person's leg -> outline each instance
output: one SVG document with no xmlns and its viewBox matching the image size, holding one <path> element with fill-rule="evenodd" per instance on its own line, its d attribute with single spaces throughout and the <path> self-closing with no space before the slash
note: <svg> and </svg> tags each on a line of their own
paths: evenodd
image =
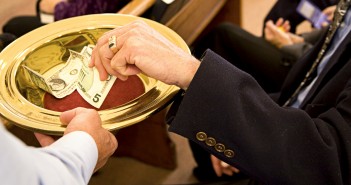
<svg viewBox="0 0 351 185">
<path fill-rule="evenodd" d="M 0 34 L 0 52 L 8 45 L 16 39 L 16 38 L 17 37 L 12 34 L 6 33 L 2 33 L 4 34 Z"/>
<path fill-rule="evenodd" d="M 19 37 L 35 29 L 44 25 L 37 16 L 18 16 L 20 17 L 15 17 L 9 20 L 3 27 L 3 33 L 10 33 L 16 36 L 17 37 Z"/>
<path fill-rule="evenodd" d="M 240 69 L 252 75 L 268 93 L 279 91 L 284 79 L 290 68 L 289 64 L 294 62 L 293 57 L 286 56 L 278 49 L 260 37 L 255 36 L 244 30 L 238 26 L 228 23 L 224 23 L 215 28 L 214 30 L 204 37 L 194 45 L 193 53 L 196 57 L 200 58 L 203 52 L 208 48 L 212 50 Z"/>
</svg>

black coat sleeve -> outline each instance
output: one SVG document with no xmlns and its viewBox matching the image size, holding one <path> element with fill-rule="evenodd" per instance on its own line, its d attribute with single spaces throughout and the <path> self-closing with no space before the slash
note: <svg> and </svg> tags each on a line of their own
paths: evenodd
<svg viewBox="0 0 351 185">
<path fill-rule="evenodd" d="M 180 105 L 177 113 L 169 129 L 197 143 L 222 160 L 238 168 L 252 177 L 266 184 L 342 184 L 348 181 L 350 163 L 348 159 L 350 152 L 351 129 L 349 124 L 351 115 L 351 87 L 350 82 L 341 94 L 337 105 L 333 106 L 322 114 L 312 118 L 304 111 L 299 109 L 282 107 L 275 103 L 260 87 L 252 77 L 229 63 L 211 51 L 207 51 L 202 60 L 201 64 Z"/>
</svg>

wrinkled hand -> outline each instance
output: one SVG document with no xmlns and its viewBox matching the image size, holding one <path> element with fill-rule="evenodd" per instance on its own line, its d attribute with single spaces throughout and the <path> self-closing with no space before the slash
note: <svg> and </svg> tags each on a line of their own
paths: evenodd
<svg viewBox="0 0 351 185">
<path fill-rule="evenodd" d="M 98 160 L 95 169 L 95 171 L 99 169 L 106 164 L 108 159 L 114 152 L 117 148 L 118 144 L 116 139 L 114 135 L 107 130 L 103 128 L 100 117 L 97 111 L 92 109 L 78 108 L 72 110 L 61 113 L 60 119 L 63 125 L 67 125 L 64 135 L 76 131 L 82 131 L 86 132 L 91 135 L 94 139 L 98 149 Z"/>
<path fill-rule="evenodd" d="M 136 21 L 121 27 L 119 27 L 106 33 L 99 39 L 97 44 L 93 51 L 90 67 L 95 66 L 99 72 L 101 80 L 106 80 L 109 73 L 110 74 L 116 76 L 122 80 L 126 80 L 129 75 L 134 75 L 139 73 L 143 73 L 148 76 L 159 80 L 171 85 L 176 85 L 184 89 L 187 88 L 191 81 L 200 64 L 200 62 L 192 56 L 184 51 L 180 48 L 172 43 L 155 30 L 142 21 Z M 112 35 L 116 36 L 116 45 L 110 49 L 108 40 Z"/>
<path fill-rule="evenodd" d="M 217 176 L 220 177 L 224 174 L 230 176 L 231 176 L 235 173 L 239 173 L 240 171 L 240 170 L 224 162 L 212 155 L 211 154 L 211 159 L 213 168 Z"/>
<path fill-rule="evenodd" d="M 326 8 L 322 11 L 327 17 L 328 22 L 324 22 L 323 21 L 322 26 L 328 26 L 331 21 L 332 23 L 332 21 L 334 17 L 334 13 L 336 9 L 336 5 L 332 6 L 330 6 Z"/>
<path fill-rule="evenodd" d="M 41 1 L 39 6 L 41 11 L 47 13 L 52 14 L 54 13 L 55 7 L 58 3 L 62 1 L 67 1 L 65 0 L 41 0 Z"/>
<path fill-rule="evenodd" d="M 265 34 L 265 39 L 273 45 L 277 47 L 277 48 L 281 48 L 281 47 L 298 43 L 304 42 L 304 39 L 301 37 L 292 33 L 285 31 L 285 27 L 290 29 L 290 26 L 282 26 L 284 25 L 284 21 L 280 18 L 275 25 L 273 22 L 273 21 L 270 20 L 266 22 L 266 25 L 264 30 Z M 284 30 L 282 29 L 283 27 L 284 29 Z"/>
</svg>

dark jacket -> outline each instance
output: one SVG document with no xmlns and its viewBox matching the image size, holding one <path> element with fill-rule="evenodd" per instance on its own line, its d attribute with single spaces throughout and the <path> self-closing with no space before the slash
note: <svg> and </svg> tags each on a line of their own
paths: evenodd
<svg viewBox="0 0 351 185">
<path fill-rule="evenodd" d="M 278 102 L 274 102 L 269 95 L 265 93 L 251 76 L 232 65 L 211 51 L 207 51 L 203 58 L 200 66 L 183 99 L 180 104 L 179 109 L 170 127 L 170 131 L 175 132 L 197 143 L 222 160 L 238 168 L 245 173 L 263 183 L 276 185 L 281 184 L 287 185 L 292 184 L 300 185 L 339 184 L 351 184 L 351 125 L 351 34 L 349 34 L 336 51 L 331 60 L 327 65 L 300 109 L 292 108 L 286 108 L 281 106 L 290 96 L 301 81 L 320 50 L 322 42 L 318 43 L 312 50 L 293 66 L 285 82 Z"/>
</svg>

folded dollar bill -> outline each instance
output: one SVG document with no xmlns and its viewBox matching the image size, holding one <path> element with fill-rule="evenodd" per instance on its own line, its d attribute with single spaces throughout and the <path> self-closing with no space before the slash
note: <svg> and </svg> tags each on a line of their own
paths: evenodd
<svg viewBox="0 0 351 185">
<path fill-rule="evenodd" d="M 70 57 L 62 68 L 55 72 L 51 76 L 46 78 L 42 75 L 24 65 L 22 66 L 28 73 L 33 83 L 40 88 L 51 94 L 57 98 L 63 98 L 71 94 L 76 90 L 83 98 L 86 101 L 96 108 L 100 108 L 103 102 L 107 96 L 112 86 L 116 80 L 116 76 L 109 76 L 108 80 L 104 81 L 100 81 L 99 74 L 96 68 L 90 68 L 88 65 L 91 58 L 92 51 L 94 47 L 93 45 L 89 45 L 84 47 L 80 53 L 70 50 Z"/>
</svg>

